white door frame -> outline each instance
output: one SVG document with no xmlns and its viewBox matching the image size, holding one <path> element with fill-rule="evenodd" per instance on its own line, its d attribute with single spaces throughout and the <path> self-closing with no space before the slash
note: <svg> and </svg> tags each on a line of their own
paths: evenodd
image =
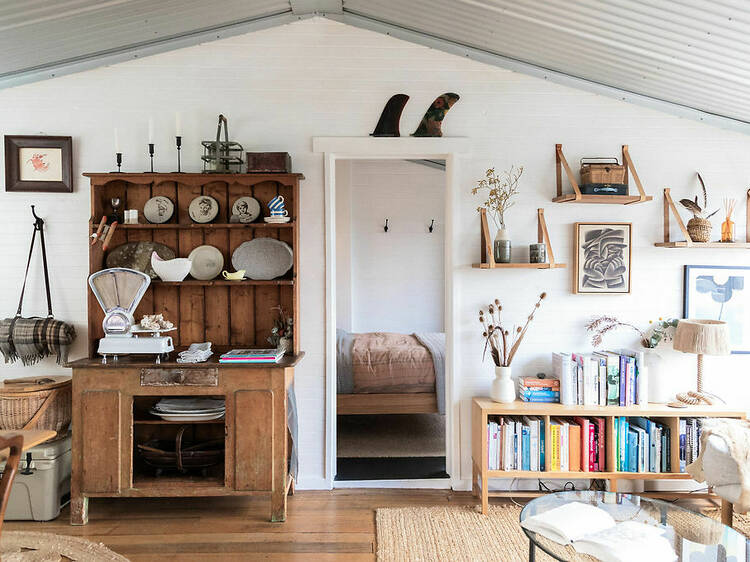
<svg viewBox="0 0 750 562">
<path fill-rule="evenodd" d="M 444 159 L 446 164 L 445 184 L 445 308 L 446 356 L 445 392 L 446 408 L 446 469 L 450 476 L 450 481 L 442 481 L 455 488 L 460 481 L 459 405 L 455 379 L 456 363 L 454 330 L 458 323 L 456 316 L 457 304 L 457 288 L 454 282 L 454 229 L 455 215 L 459 207 L 457 203 L 459 192 L 459 169 L 458 156 L 468 151 L 469 143 L 468 138 L 432 137 L 419 138 L 331 137 L 313 137 L 313 152 L 324 153 L 325 194 L 326 318 L 325 364 L 326 368 L 326 410 L 325 479 L 329 489 L 333 488 L 336 469 L 336 229 L 335 221 L 336 207 L 335 165 L 337 160 L 380 159 Z M 404 487 L 409 482 L 401 482 Z"/>
</svg>

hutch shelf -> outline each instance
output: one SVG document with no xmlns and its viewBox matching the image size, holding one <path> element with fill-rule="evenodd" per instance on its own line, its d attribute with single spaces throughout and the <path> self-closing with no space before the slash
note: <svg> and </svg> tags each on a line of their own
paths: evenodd
<svg viewBox="0 0 750 562">
<path fill-rule="evenodd" d="M 111 213 L 110 199 L 120 197 L 122 209 L 138 209 L 140 224 L 118 226 L 109 245 L 109 251 L 126 242 L 155 241 L 172 248 L 178 257 L 186 257 L 194 248 L 206 244 L 217 247 L 224 256 L 225 268 L 231 270 L 231 255 L 242 242 L 261 236 L 283 240 L 294 250 L 293 268 L 285 277 L 267 281 L 187 280 L 180 282 L 152 281 L 136 312 L 136 320 L 146 314 L 161 313 L 178 327 L 173 336 L 176 352 L 195 342 L 212 341 L 214 355 L 207 363 L 179 364 L 173 356 L 157 365 L 152 359 L 125 355 L 104 365 L 96 354 L 103 314 L 91 291 L 88 300 L 88 357 L 71 363 L 73 371 L 73 449 L 71 495 L 71 524 L 87 523 L 89 497 L 153 497 L 251 495 L 271 496 L 271 521 L 285 521 L 287 493 L 293 492 L 293 479 L 289 473 L 290 433 L 287 427 L 287 408 L 296 365 L 305 354 L 299 350 L 299 244 L 299 185 L 302 174 L 231 174 L 87 173 L 91 183 L 91 232 L 95 232 L 101 217 Z M 223 461 L 205 470 L 196 472 L 156 471 L 141 457 L 138 445 L 154 439 L 172 443 L 183 425 L 185 438 L 194 442 L 223 441 Z M 231 348 L 264 348 L 276 318 L 278 305 L 294 320 L 293 351 L 276 364 L 220 364 L 217 356 Z M 147 413 L 161 397 L 223 397 L 227 409 L 223 419 L 204 422 L 169 422 Z M 283 195 L 292 220 L 284 224 L 230 224 L 231 204 L 240 196 L 255 196 L 267 214 L 267 203 L 277 195 Z M 147 200 L 160 194 L 173 200 L 176 212 L 167 224 L 146 224 L 142 210 Z M 194 224 L 187 213 L 191 200 L 200 195 L 212 195 L 219 203 L 219 215 L 214 223 Z M 99 243 L 89 246 L 90 274 L 106 267 L 106 252 Z"/>
<path fill-rule="evenodd" d="M 670 188 L 665 188 L 663 193 L 664 199 L 663 222 L 663 231 L 664 241 L 655 243 L 655 247 L 674 248 L 708 248 L 739 249 L 750 249 L 750 189 L 746 193 L 746 234 L 744 242 L 696 242 L 692 241 L 689 235 L 685 224 L 678 212 L 675 204 L 671 196 L 671 192 Z M 682 241 L 670 241 L 670 214 L 672 214 L 676 223 L 685 239 Z"/>
<path fill-rule="evenodd" d="M 610 491 L 617 491 L 617 480 L 690 480 L 690 476 L 686 473 L 622 472 L 614 470 L 616 459 L 615 441 L 612 437 L 614 430 L 614 418 L 620 416 L 637 416 L 650 417 L 670 427 L 671 439 L 671 467 L 679 466 L 679 435 L 678 426 L 680 418 L 705 417 L 746 418 L 746 412 L 741 409 L 734 409 L 722 406 L 692 406 L 676 409 L 663 404 L 651 404 L 626 407 L 612 406 L 568 406 L 557 403 L 546 404 L 517 401 L 509 404 L 502 404 L 485 397 L 474 397 L 472 403 L 472 491 L 481 501 L 482 513 L 487 514 L 489 497 L 534 497 L 544 492 L 489 492 L 488 483 L 491 478 L 512 479 L 542 479 L 547 480 L 598 479 L 608 481 Z M 571 418 L 578 416 L 595 416 L 605 418 L 606 444 L 606 470 L 597 472 L 574 471 L 557 471 L 489 470 L 487 430 L 488 416 L 538 416 L 544 420 L 545 436 L 545 458 L 551 458 L 550 417 Z M 708 496 L 689 492 L 645 492 L 640 495 L 661 496 L 672 499 L 685 496 L 694 497 L 704 497 Z"/>
<path fill-rule="evenodd" d="M 622 145 L 622 160 L 626 164 L 625 175 L 625 182 L 628 183 L 628 173 L 630 172 L 640 195 L 598 195 L 582 194 L 574 174 L 563 153 L 562 144 L 556 144 L 555 154 L 556 164 L 557 192 L 552 201 L 556 203 L 616 204 L 628 204 L 641 203 L 652 200 L 651 196 L 646 195 L 644 189 L 629 153 L 628 145 Z M 573 189 L 573 193 L 563 193 L 563 169 Z"/>
</svg>

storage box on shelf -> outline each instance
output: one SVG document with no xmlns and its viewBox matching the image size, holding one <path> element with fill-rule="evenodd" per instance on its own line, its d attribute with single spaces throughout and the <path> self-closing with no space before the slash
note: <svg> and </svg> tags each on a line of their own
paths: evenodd
<svg viewBox="0 0 750 562">
<path fill-rule="evenodd" d="M 566 406 L 559 404 L 532 403 L 517 401 L 510 404 L 501 404 L 484 397 L 475 397 L 472 401 L 472 486 L 473 494 L 481 499 L 482 512 L 487 513 L 489 497 L 528 496 L 537 495 L 541 492 L 489 492 L 489 480 L 493 478 L 514 479 L 607 479 L 610 491 L 617 491 L 617 480 L 622 479 L 655 480 L 660 479 L 691 479 L 688 474 L 679 472 L 680 462 L 679 424 L 680 418 L 709 418 L 713 417 L 746 418 L 745 410 L 716 406 L 693 406 L 677 409 L 660 404 L 651 404 L 622 407 L 618 406 Z M 544 427 L 545 459 L 545 470 L 489 470 L 487 427 L 490 416 L 535 416 L 542 419 Z M 670 429 L 670 458 L 671 472 L 630 472 L 618 471 L 615 433 L 615 417 L 648 417 L 663 424 Z M 549 460 L 552 456 L 552 440 L 550 434 L 550 420 L 559 418 L 571 420 L 576 417 L 604 418 L 605 431 L 605 465 L 598 472 L 550 470 Z M 673 496 L 679 496 L 678 492 L 663 493 Z M 653 492 L 648 495 L 664 495 L 657 492 Z"/>
<path fill-rule="evenodd" d="M 135 313 L 138 320 L 144 314 L 161 313 L 178 327 L 173 337 L 178 350 L 196 342 L 212 341 L 215 355 L 203 364 L 178 364 L 172 358 L 156 366 L 152 359 L 126 355 L 104 366 L 96 353 L 98 339 L 102 337 L 102 310 L 90 292 L 88 316 L 89 357 L 69 364 L 73 369 L 73 442 L 71 496 L 71 524 L 87 523 L 89 497 L 155 497 L 245 495 L 270 495 L 272 521 L 285 521 L 287 493 L 294 489 L 288 470 L 287 392 L 293 383 L 294 368 L 305 353 L 299 352 L 298 253 L 299 182 L 302 174 L 153 174 L 98 173 L 85 175 L 91 179 L 91 233 L 95 231 L 101 217 L 111 213 L 110 199 L 120 197 L 122 209 L 142 209 L 148 199 L 159 194 L 169 197 L 175 204 L 174 216 L 165 224 L 147 224 L 139 211 L 139 224 L 118 226 L 108 249 L 129 241 L 155 241 L 171 247 L 179 257 L 186 257 L 193 249 L 207 243 L 220 249 L 229 270 L 232 253 L 241 243 L 261 236 L 283 240 L 294 250 L 293 269 L 284 278 L 265 281 L 187 280 L 180 282 L 153 281 Z M 192 442 L 223 440 L 222 460 L 204 469 L 189 471 L 158 471 L 146 462 L 138 446 L 153 440 L 173 442 L 184 425 L 183 438 Z M 265 348 L 280 304 L 294 320 L 293 352 L 274 364 L 219 364 L 218 355 L 232 348 Z M 161 397 L 223 397 L 227 409 L 223 418 L 216 420 L 179 422 L 163 420 L 148 411 Z M 292 220 L 282 224 L 253 223 L 247 224 L 230 223 L 231 205 L 240 196 L 253 195 L 264 209 L 272 197 L 283 195 Z M 219 214 L 214 223 L 196 224 L 188 216 L 188 205 L 193 198 L 205 194 L 219 201 Z M 100 244 L 90 245 L 90 274 L 106 267 L 106 253 Z"/>
</svg>

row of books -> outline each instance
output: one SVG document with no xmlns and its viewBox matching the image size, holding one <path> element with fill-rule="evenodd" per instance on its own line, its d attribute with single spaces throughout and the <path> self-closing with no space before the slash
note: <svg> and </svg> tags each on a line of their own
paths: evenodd
<svg viewBox="0 0 750 562">
<path fill-rule="evenodd" d="M 488 451 L 488 470 L 520 470 L 545 471 L 545 433 L 544 422 L 541 418 L 533 416 L 521 417 L 497 417 L 489 419 L 487 429 Z"/>
<path fill-rule="evenodd" d="M 255 364 L 272 363 L 278 363 L 285 353 L 280 349 L 234 349 L 221 355 L 219 359 L 219 363 L 251 363 Z"/>
<path fill-rule="evenodd" d="M 648 391 L 646 377 L 641 375 L 644 363 L 644 356 L 643 352 L 624 349 L 619 352 L 597 352 L 590 354 L 572 354 L 561 352 L 553 353 L 553 370 L 555 378 L 559 380 L 559 402 L 565 405 L 602 405 L 629 406 L 647 402 Z"/>
<path fill-rule="evenodd" d="M 614 424 L 616 447 L 616 465 L 618 471 L 627 472 L 651 472 L 656 473 L 672 471 L 671 462 L 671 435 L 670 428 L 666 425 L 650 419 L 641 417 L 614 417 Z"/>
<path fill-rule="evenodd" d="M 686 466 L 696 460 L 700 453 L 700 443 L 702 418 L 681 418 L 679 421 L 679 448 L 680 472 L 686 472 Z"/>
<path fill-rule="evenodd" d="M 606 471 L 606 442 L 605 419 L 600 417 L 589 418 L 575 417 L 571 419 L 563 418 L 550 418 L 550 471 L 570 471 L 595 472 Z"/>
</svg>

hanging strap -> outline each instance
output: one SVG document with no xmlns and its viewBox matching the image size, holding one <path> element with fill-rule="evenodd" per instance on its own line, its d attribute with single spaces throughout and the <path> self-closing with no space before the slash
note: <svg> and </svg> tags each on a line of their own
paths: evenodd
<svg viewBox="0 0 750 562">
<path fill-rule="evenodd" d="M 48 273 L 46 250 L 44 235 L 44 223 L 43 219 L 37 216 L 34 210 L 34 205 L 31 205 L 32 213 L 35 218 L 34 227 L 25 274 L 17 311 L 16 318 L 21 317 L 23 300 L 31 261 L 37 232 L 39 232 L 42 252 L 43 266 L 46 294 L 48 309 L 48 318 L 52 318 L 53 315 L 52 310 L 51 297 Z"/>
</svg>

